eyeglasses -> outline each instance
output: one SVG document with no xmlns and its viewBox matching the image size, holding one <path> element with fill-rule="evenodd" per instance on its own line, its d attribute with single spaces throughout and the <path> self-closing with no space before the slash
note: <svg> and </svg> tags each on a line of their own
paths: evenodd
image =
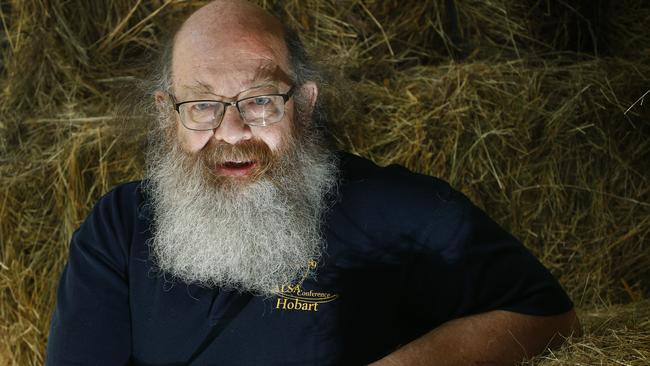
<svg viewBox="0 0 650 366">
<path fill-rule="evenodd" d="M 292 95 L 294 91 L 293 85 L 286 94 L 277 93 L 253 96 L 244 98 L 230 102 L 210 100 L 193 100 L 177 103 L 174 96 L 170 95 L 174 103 L 175 110 L 178 112 L 182 123 L 187 129 L 200 131 L 217 129 L 222 121 L 227 107 L 231 106 L 236 107 L 244 123 L 253 126 L 266 126 L 278 122 L 283 118 L 285 110 L 285 104 Z"/>
</svg>

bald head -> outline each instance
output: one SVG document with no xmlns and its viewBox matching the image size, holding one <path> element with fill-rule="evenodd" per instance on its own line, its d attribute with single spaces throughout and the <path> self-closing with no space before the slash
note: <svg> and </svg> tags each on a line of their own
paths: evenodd
<svg viewBox="0 0 650 366">
<path fill-rule="evenodd" d="M 200 29 L 213 29 L 224 33 L 242 31 L 247 32 L 251 31 L 256 32 L 274 34 L 278 36 L 282 35 L 282 25 L 279 20 L 260 7 L 248 1 L 242 0 L 216 0 L 199 9 L 188 18 L 179 31 L 179 35 L 186 31 L 190 31 Z"/>
<path fill-rule="evenodd" d="M 219 90 L 214 90 L 219 96 L 231 97 L 265 79 L 289 82 L 290 70 L 288 52 L 283 36 L 283 27 L 279 20 L 261 8 L 246 1 L 221 1 L 213 2 L 200 9 L 187 19 L 175 37 L 172 59 L 172 81 L 175 88 L 184 88 L 188 86 L 230 86 Z"/>
</svg>

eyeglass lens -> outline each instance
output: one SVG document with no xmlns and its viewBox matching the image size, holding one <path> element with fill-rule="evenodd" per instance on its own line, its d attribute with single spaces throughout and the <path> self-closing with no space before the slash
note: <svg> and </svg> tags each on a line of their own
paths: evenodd
<svg viewBox="0 0 650 366">
<path fill-rule="evenodd" d="M 263 126 L 280 121 L 284 114 L 284 100 L 282 96 L 276 95 L 258 96 L 241 99 L 237 103 L 237 107 L 245 123 L 249 125 Z M 183 104 L 179 106 L 179 110 L 182 121 L 187 128 L 199 130 L 204 129 L 213 129 L 220 123 L 226 108 L 226 104 L 214 101 L 198 101 Z"/>
</svg>

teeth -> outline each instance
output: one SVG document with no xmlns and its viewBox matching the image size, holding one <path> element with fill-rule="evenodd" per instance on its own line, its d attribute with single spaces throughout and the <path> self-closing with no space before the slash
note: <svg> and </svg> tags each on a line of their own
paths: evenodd
<svg viewBox="0 0 650 366">
<path fill-rule="evenodd" d="M 249 161 L 227 161 L 223 163 L 224 166 L 239 167 L 247 166 L 253 164 L 253 162 Z"/>
</svg>

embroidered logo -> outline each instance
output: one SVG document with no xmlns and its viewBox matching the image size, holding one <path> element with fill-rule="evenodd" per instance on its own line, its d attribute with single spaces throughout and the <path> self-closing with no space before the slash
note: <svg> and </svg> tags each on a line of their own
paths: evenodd
<svg viewBox="0 0 650 366">
<path fill-rule="evenodd" d="M 276 302 L 275 308 L 281 310 L 318 311 L 318 306 L 324 303 L 328 303 L 337 299 L 339 295 L 327 292 L 310 290 L 305 289 L 301 286 L 304 279 L 299 284 L 293 285 L 286 285 L 281 287 Z M 317 267 L 317 263 L 314 261 L 310 261 L 309 266 L 309 270 L 313 270 Z"/>
</svg>

